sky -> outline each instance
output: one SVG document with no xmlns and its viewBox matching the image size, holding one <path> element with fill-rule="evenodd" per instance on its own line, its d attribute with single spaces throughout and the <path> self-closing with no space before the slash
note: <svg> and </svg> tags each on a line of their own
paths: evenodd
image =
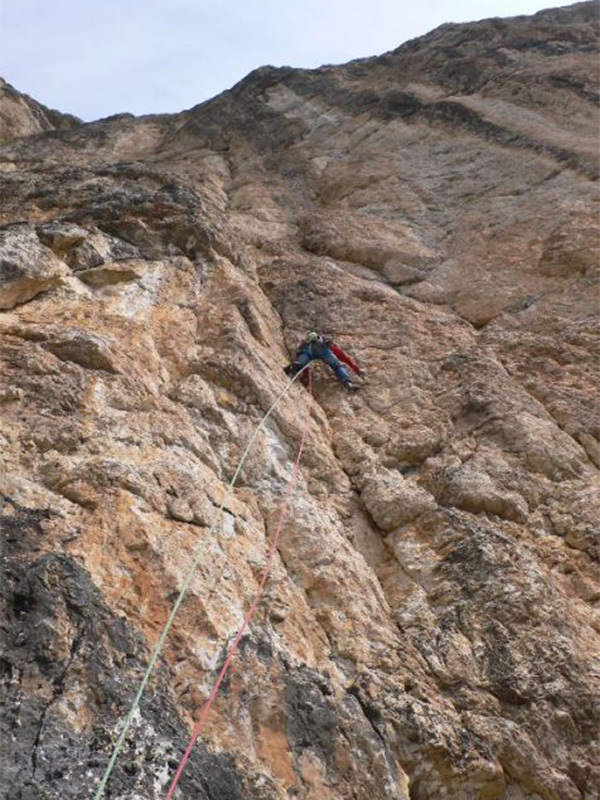
<svg viewBox="0 0 600 800">
<path fill-rule="evenodd" d="M 0 0 L 0 75 L 19 90 L 51 108 L 76 115 L 87 121 L 123 112 L 138 114 L 177 112 L 193 106 L 233 86 L 254 68 L 265 65 L 312 68 L 325 64 L 343 63 L 352 59 L 381 54 L 444 23 L 531 14 L 544 8 L 570 4 L 558 1 L 517 0 L 397 0 L 93 0 Z"/>
</svg>

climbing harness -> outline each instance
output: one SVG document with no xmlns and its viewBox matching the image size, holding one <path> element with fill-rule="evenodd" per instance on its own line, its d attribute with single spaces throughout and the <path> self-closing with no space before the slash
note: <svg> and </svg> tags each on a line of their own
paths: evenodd
<svg viewBox="0 0 600 800">
<path fill-rule="evenodd" d="M 223 510 L 236 483 L 251 448 L 262 429 L 279 403 L 289 391 L 294 383 L 308 365 L 294 375 L 285 388 L 277 397 L 263 417 L 243 452 L 234 474 L 226 490 L 224 499 L 208 532 L 197 548 L 190 567 L 186 575 L 181 589 L 166 623 L 153 652 L 129 712 L 124 722 L 123 727 L 103 776 L 94 795 L 93 800 L 101 799 L 126 737 L 130 729 L 149 679 L 163 648 L 177 612 L 183 601 L 191 584 L 208 542 L 222 516 Z"/>
<path fill-rule="evenodd" d="M 165 800 L 171 799 L 196 741 L 199 737 L 221 684 L 227 673 L 232 660 L 238 648 L 240 642 L 254 614 L 263 595 L 265 586 L 271 571 L 274 557 L 279 543 L 289 499 L 295 487 L 302 455 L 310 426 L 311 414 L 309 408 L 301 440 L 291 476 L 286 489 L 275 533 L 266 558 L 265 567 L 258 589 L 240 628 L 229 648 L 228 654 L 224 664 L 213 686 L 208 699 L 204 705 L 193 731 L 187 748 L 181 760 L 166 796 Z M 309 391 L 312 389 L 309 377 Z"/>
</svg>

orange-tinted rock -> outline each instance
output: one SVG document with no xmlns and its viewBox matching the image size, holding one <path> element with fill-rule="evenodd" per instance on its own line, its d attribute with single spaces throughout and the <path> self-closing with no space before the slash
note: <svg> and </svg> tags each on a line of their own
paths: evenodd
<svg viewBox="0 0 600 800">
<path fill-rule="evenodd" d="M 199 547 L 204 552 L 109 786 L 111 796 L 161 798 L 232 639 L 258 587 L 308 413 L 311 429 L 268 587 L 182 780 L 182 796 L 236 800 L 407 800 L 538 800 L 594 800 L 598 780 L 592 656 L 598 645 L 598 376 L 596 211 L 598 18 L 594 4 L 585 3 L 528 17 L 443 27 L 386 55 L 316 71 L 262 68 L 216 99 L 176 116 L 115 118 L 12 142 L 2 152 L 4 241 L 20 253 L 19 270 L 2 282 L 0 401 L 0 523 L 6 535 L 5 646 L 0 667 L 6 697 L 4 777 L 23 797 L 74 798 L 99 779 L 149 657 Z M 233 493 L 227 489 L 244 447 L 287 382 L 283 368 L 307 329 L 331 333 L 369 374 L 359 393 L 349 394 L 323 365 L 314 369 L 312 398 L 300 384 L 290 389 L 258 436 Z"/>
</svg>

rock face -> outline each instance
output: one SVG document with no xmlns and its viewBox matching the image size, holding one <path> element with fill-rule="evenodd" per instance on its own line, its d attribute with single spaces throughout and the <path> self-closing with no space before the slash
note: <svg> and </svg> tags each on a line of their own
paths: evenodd
<svg viewBox="0 0 600 800">
<path fill-rule="evenodd" d="M 62 130 L 69 130 L 81 124 L 80 120 L 72 115 L 66 114 L 50 109 L 34 100 L 30 97 L 19 92 L 2 78 L 0 78 L 0 146 L 19 138 L 57 129 Z"/>
<path fill-rule="evenodd" d="M 262 68 L 219 97 L 180 115 L 113 119 L 16 139 L 2 150 L 0 446 L 4 555 L 2 652 L 4 792 L 13 800 L 92 798 L 149 657 L 200 543 L 205 550 L 106 792 L 114 800 L 163 797 L 195 720 L 257 588 L 307 414 L 313 424 L 269 587 L 180 783 L 180 796 L 214 800 L 592 800 L 598 797 L 594 656 L 598 653 L 598 415 L 597 8 L 583 3 L 516 19 L 444 26 L 383 56 L 313 71 Z M 231 497 L 224 494 L 246 442 L 287 381 L 282 369 L 303 332 L 314 328 L 333 334 L 369 371 L 362 392 L 350 396 L 322 366 L 316 370 L 313 395 L 294 385 L 260 434 Z M 224 498 L 225 510 L 210 540 L 206 537 Z"/>
</svg>

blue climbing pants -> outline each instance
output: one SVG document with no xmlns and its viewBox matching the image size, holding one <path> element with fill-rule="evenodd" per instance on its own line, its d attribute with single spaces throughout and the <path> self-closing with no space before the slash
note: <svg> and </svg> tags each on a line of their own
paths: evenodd
<svg viewBox="0 0 600 800">
<path fill-rule="evenodd" d="M 311 343 L 304 343 L 297 352 L 294 360 L 294 364 L 298 365 L 300 369 L 314 360 L 322 360 L 329 365 L 340 382 L 347 383 L 351 378 L 348 368 L 343 364 L 339 360 L 326 345 L 320 342 L 315 342 Z"/>
</svg>

